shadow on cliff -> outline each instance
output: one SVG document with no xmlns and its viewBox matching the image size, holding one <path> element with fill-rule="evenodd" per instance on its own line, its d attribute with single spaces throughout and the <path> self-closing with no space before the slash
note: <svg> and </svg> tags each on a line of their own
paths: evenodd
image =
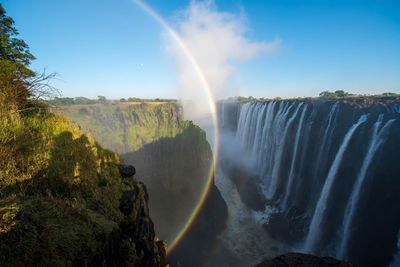
<svg viewBox="0 0 400 267">
<path fill-rule="evenodd" d="M 141 174 L 137 179 L 143 181 L 147 186 L 150 198 L 150 214 L 154 222 L 157 233 L 162 239 L 166 239 L 170 245 L 185 225 L 191 214 L 198 204 L 201 195 L 208 178 L 212 160 L 212 151 L 206 139 L 205 132 L 198 127 L 190 124 L 179 134 L 174 137 L 161 138 L 151 143 L 145 145 L 137 151 L 121 155 L 126 163 L 135 165 Z M 169 256 L 169 260 L 172 266 L 201 266 L 209 257 L 210 251 L 217 240 L 218 234 L 224 229 L 227 216 L 227 207 L 217 188 L 213 183 L 202 210 L 190 229 L 173 252 Z"/>
<path fill-rule="evenodd" d="M 92 235 L 93 227 L 78 216 L 82 216 L 81 204 L 73 204 L 74 197 L 79 195 L 88 199 L 91 193 L 87 185 L 98 180 L 89 181 L 91 176 L 97 178 L 96 162 L 87 137 L 83 135 L 77 139 L 73 139 L 73 133 L 66 131 L 53 138 L 47 167 L 38 171 L 33 177 L 21 181 L 17 181 L 10 185 L 0 189 L 1 199 L 0 218 L 2 219 L 0 225 L 0 261 L 8 266 L 20 266 L 24 265 L 47 266 L 63 265 L 67 261 L 76 266 L 93 263 L 96 261 L 96 242 L 101 242 Z M 48 153 L 43 147 L 42 156 Z M 81 235 L 81 239 L 77 240 L 75 235 Z M 91 253 L 81 253 L 90 249 Z"/>
</svg>

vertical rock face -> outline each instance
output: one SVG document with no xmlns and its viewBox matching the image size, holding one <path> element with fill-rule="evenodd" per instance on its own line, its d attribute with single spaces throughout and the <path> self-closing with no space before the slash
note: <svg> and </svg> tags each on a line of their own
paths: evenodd
<svg viewBox="0 0 400 267">
<path fill-rule="evenodd" d="M 141 179 L 148 187 L 151 198 L 149 203 L 151 215 L 155 223 L 157 232 L 160 237 L 171 243 L 175 237 L 179 234 L 191 214 L 196 207 L 201 196 L 202 191 L 207 181 L 212 160 L 212 155 L 210 147 L 206 139 L 204 131 L 194 125 L 190 124 L 179 134 L 172 138 L 162 138 L 149 144 L 147 144 L 137 151 L 121 155 L 126 162 L 135 164 L 140 169 L 142 174 Z"/>
<path fill-rule="evenodd" d="M 121 167 L 121 159 L 118 154 L 104 149 L 89 136 L 85 135 L 62 116 L 44 111 L 26 115 L 22 114 L 18 119 L 9 123 L 10 129 L 20 129 L 21 133 L 30 133 L 26 135 L 18 135 L 6 145 L 11 149 L 11 156 L 1 159 L 0 178 L 0 266 L 146 266 L 153 267 L 166 265 L 165 249 L 155 238 L 153 223 L 149 216 L 147 191 L 144 185 L 131 177 L 135 172 L 134 167 Z"/>
<path fill-rule="evenodd" d="M 124 192 L 121 197 L 119 208 L 124 215 L 124 217 L 120 225 L 120 238 L 119 247 L 120 255 L 111 258 L 112 265 L 116 264 L 117 266 L 121 265 L 146 266 L 150 267 L 157 266 L 167 266 L 166 255 L 166 246 L 160 245 L 161 241 L 157 241 L 155 237 L 154 226 L 149 214 L 148 203 L 149 199 L 146 187 L 143 183 L 137 183 L 132 189 Z M 131 258 L 133 254 L 128 252 L 132 250 L 140 257 L 135 258 Z"/>
<path fill-rule="evenodd" d="M 223 130 L 232 132 L 239 147 L 248 160 L 245 165 L 248 175 L 241 175 L 240 179 L 233 177 L 244 203 L 257 212 L 266 230 L 293 249 L 321 255 L 329 255 L 350 261 L 356 266 L 387 266 L 396 250 L 397 234 L 400 224 L 400 214 L 398 210 L 400 183 L 400 166 L 397 162 L 400 149 L 400 100 L 396 98 L 355 98 L 338 101 L 304 100 L 290 100 L 242 103 L 238 105 L 221 103 L 219 109 Z M 223 112 L 228 108 L 236 108 L 237 112 Z M 258 194 L 249 194 L 249 188 L 253 188 L 252 192 L 261 192 L 262 197 Z"/>
<path fill-rule="evenodd" d="M 213 183 L 201 210 L 196 219 L 190 227 L 188 231 L 179 242 L 173 251 L 169 253 L 168 259 L 172 266 L 190 266 L 194 267 L 199 266 L 222 266 L 215 263 L 218 255 L 214 255 L 215 249 L 219 244 L 218 236 L 224 229 L 226 220 L 228 216 L 227 211 L 227 207 L 220 193 L 215 185 Z"/>
<path fill-rule="evenodd" d="M 120 153 L 127 164 L 134 164 L 140 174 L 138 179 L 146 184 L 150 197 L 149 204 L 151 217 L 154 222 L 157 235 L 171 243 L 180 232 L 196 207 L 208 178 L 212 161 L 212 152 L 204 131 L 192 123 L 182 120 L 180 107 L 177 103 L 145 104 L 133 104 L 126 103 L 114 105 L 97 105 L 65 106 L 61 108 L 62 112 L 87 132 L 91 133 L 99 143 Z M 185 237 L 169 257 L 173 266 L 177 266 L 181 263 L 185 266 L 198 266 L 208 260 L 211 244 L 217 243 L 217 235 L 224 227 L 227 216 L 227 208 L 217 188 L 213 185 L 201 212 Z M 129 212 L 130 207 L 124 203 L 137 193 L 130 191 L 124 193 L 125 197 L 120 206 L 123 212 Z M 123 169 L 121 175 L 129 170 Z M 197 254 L 203 256 L 193 257 Z"/>
</svg>

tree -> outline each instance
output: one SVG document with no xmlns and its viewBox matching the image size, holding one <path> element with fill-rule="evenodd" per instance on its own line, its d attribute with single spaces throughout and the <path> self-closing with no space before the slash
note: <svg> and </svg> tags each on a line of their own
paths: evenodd
<svg viewBox="0 0 400 267">
<path fill-rule="evenodd" d="M 17 38 L 18 32 L 14 25 L 14 20 L 7 15 L 2 5 L 0 3 L 0 101 L 1 105 L 7 109 L 10 106 L 16 106 L 16 108 L 21 109 L 31 105 L 34 98 L 41 98 L 47 96 L 56 90 L 48 83 L 49 79 L 55 76 L 54 74 L 47 75 L 44 73 L 38 74 L 29 68 L 30 62 L 36 58 L 30 53 L 28 45 L 22 40 Z"/>
<path fill-rule="evenodd" d="M 7 16 L 5 11 L 2 5 L 0 3 L 0 58 L 3 60 L 8 60 L 20 65 L 18 66 L 27 73 L 33 74 L 31 70 L 29 70 L 27 66 L 36 58 L 29 52 L 29 48 L 27 44 L 23 40 L 15 38 L 19 33 L 14 26 L 14 20 L 10 17 Z"/>
<path fill-rule="evenodd" d="M 98 96 L 98 103 L 105 104 L 107 103 L 107 100 L 105 96 Z"/>
<path fill-rule="evenodd" d="M 348 93 L 342 90 L 337 90 L 334 92 L 337 97 L 344 97 L 350 95 Z"/>
</svg>

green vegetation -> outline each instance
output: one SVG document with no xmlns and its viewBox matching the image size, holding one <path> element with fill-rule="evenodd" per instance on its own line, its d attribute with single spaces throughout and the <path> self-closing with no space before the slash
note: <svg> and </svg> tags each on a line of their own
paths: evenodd
<svg viewBox="0 0 400 267">
<path fill-rule="evenodd" d="M 104 264 L 116 264 L 120 266 L 158 266 L 160 261 L 158 247 L 154 241 L 154 233 L 149 226 L 151 222 L 146 213 L 147 194 L 142 184 L 135 181 L 121 178 L 118 169 L 121 160 L 118 155 L 102 148 L 89 136 L 85 135 L 61 115 L 50 112 L 40 99 L 52 89 L 44 81 L 49 77 L 35 73 L 29 69 L 30 61 L 34 59 L 24 42 L 16 38 L 17 32 L 13 26 L 13 20 L 7 16 L 0 4 L 0 183 L 0 266 L 100 266 Z M 136 191 L 132 214 L 123 214 L 119 208 L 121 195 L 128 190 Z M 152 253 L 145 255 L 144 248 L 135 244 L 144 244 Z"/>
<path fill-rule="evenodd" d="M 151 103 L 123 103 L 116 105 L 76 105 L 64 106 L 58 110 L 68 117 L 71 121 L 78 125 L 86 132 L 91 134 L 102 146 L 120 153 L 125 153 L 135 151 L 144 145 L 162 137 L 172 137 L 182 132 L 181 109 L 176 103 Z"/>
<path fill-rule="evenodd" d="M 176 103 L 135 102 L 112 105 L 76 105 L 64 106 L 57 109 L 69 118 L 83 130 L 91 135 L 103 146 L 122 153 L 122 157 L 127 163 L 132 164 L 140 171 L 140 180 L 147 184 L 150 197 L 150 211 L 158 236 L 171 242 L 182 227 L 197 204 L 209 174 L 212 157 L 212 153 L 204 131 L 189 121 L 182 120 L 182 114 L 180 106 Z"/>
<path fill-rule="evenodd" d="M 153 99 L 147 99 L 135 98 L 131 97 L 126 99 L 124 98 L 119 99 L 121 100 L 109 100 L 105 98 L 107 97 L 102 96 L 98 96 L 98 99 L 90 99 L 83 97 L 55 97 L 47 101 L 50 105 L 57 106 L 81 105 L 106 104 L 116 104 L 120 102 L 121 103 L 168 103 L 172 102 L 176 104 L 177 100 L 171 99 L 161 99 L 157 98 Z"/>
<path fill-rule="evenodd" d="M 183 227 L 189 216 L 197 205 L 203 189 L 208 177 L 212 159 L 212 153 L 204 131 L 200 128 L 189 121 L 185 121 L 181 124 L 180 133 L 173 137 L 163 137 L 145 145 L 136 151 L 124 154 L 121 157 L 127 162 L 134 164 L 137 168 L 141 170 L 141 177 L 147 186 L 151 197 L 150 204 L 150 212 L 159 236 L 168 241 L 172 241 Z"/>
<path fill-rule="evenodd" d="M 333 92 L 328 91 L 324 91 L 319 94 L 319 97 L 323 98 L 332 99 L 342 98 L 346 97 L 355 96 L 355 94 L 353 94 L 346 92 L 342 90 L 337 90 Z"/>
<path fill-rule="evenodd" d="M 228 98 L 228 101 L 237 101 L 243 103 L 255 101 L 264 102 L 264 101 L 281 100 L 302 100 L 313 99 L 332 100 L 336 100 L 356 98 L 375 98 L 396 97 L 400 97 L 400 93 L 387 92 L 380 94 L 371 95 L 363 94 L 355 94 L 351 93 L 341 90 L 337 90 L 335 91 L 324 91 L 320 93 L 318 98 L 308 97 L 304 97 L 286 98 L 284 99 L 280 97 L 270 98 L 265 98 L 263 97 L 259 98 L 255 98 L 251 96 L 247 97 L 240 96 Z"/>
</svg>

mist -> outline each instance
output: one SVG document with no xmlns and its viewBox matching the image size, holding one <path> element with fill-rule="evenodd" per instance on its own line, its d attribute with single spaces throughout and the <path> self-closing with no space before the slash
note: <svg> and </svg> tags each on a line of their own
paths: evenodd
<svg viewBox="0 0 400 267">
<path fill-rule="evenodd" d="M 238 93 L 238 86 L 232 79 L 238 64 L 262 54 L 273 53 L 279 49 L 281 41 L 277 38 L 271 41 L 256 41 L 249 39 L 248 34 L 250 29 L 244 11 L 233 13 L 219 11 L 214 1 L 192 1 L 188 7 L 176 14 L 173 25 L 179 35 L 197 62 L 207 81 L 214 99 L 221 99 Z M 210 116 L 209 100 L 197 74 L 191 63 L 181 49 L 172 38 L 166 38 L 166 47 L 174 62 L 179 76 L 179 89 L 184 108 L 185 118 L 198 121 Z"/>
</svg>

